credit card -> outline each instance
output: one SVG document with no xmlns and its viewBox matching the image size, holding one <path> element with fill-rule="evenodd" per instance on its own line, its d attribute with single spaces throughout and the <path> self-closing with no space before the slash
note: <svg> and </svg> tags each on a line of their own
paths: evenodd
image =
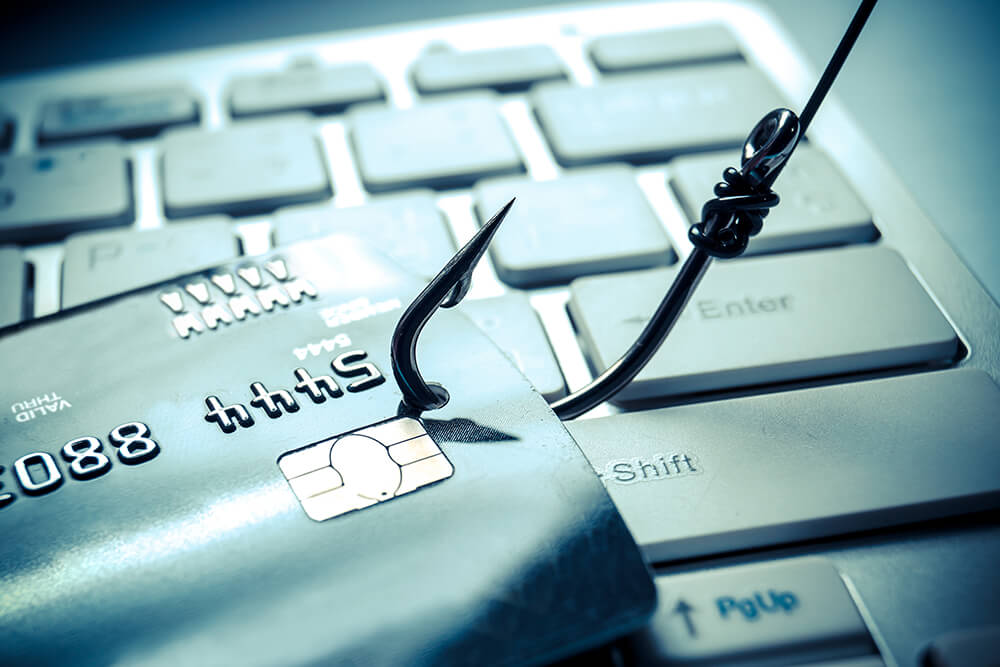
<svg viewBox="0 0 1000 667">
<path fill-rule="evenodd" d="M 602 643 L 643 625 L 656 603 L 647 567 L 610 499 L 568 432 L 513 364 L 461 312 L 439 311 L 422 336 L 418 352 L 424 375 L 447 386 L 452 400 L 442 409 L 418 415 L 402 409 L 389 361 L 389 340 L 401 310 L 424 285 L 373 249 L 352 237 L 330 237 L 204 271 L 0 333 L 0 531 L 0 664 L 42 664 L 522 664 L 549 661 Z"/>
</svg>

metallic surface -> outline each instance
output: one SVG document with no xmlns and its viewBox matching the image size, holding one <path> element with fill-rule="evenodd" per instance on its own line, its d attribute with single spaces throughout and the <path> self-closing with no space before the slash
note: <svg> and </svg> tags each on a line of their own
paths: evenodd
<svg viewBox="0 0 1000 667">
<path fill-rule="evenodd" d="M 826 104 L 809 135 L 840 167 L 851 166 L 848 181 L 871 212 L 884 244 L 897 248 L 955 327 L 970 353 L 956 365 L 983 369 L 997 380 L 1000 347 L 995 299 L 1000 276 L 991 201 L 995 91 L 988 86 L 995 61 L 996 9 L 987 3 L 916 0 L 903 7 L 883 2 L 833 94 L 847 105 Z M 769 71 L 790 102 L 802 103 L 856 3 L 771 0 L 786 28 L 771 14 L 740 3 L 686 3 L 595 6 L 567 11 L 538 10 L 497 20 L 462 19 L 219 48 L 100 67 L 80 67 L 38 78 L 26 76 L 0 84 L 0 97 L 16 116 L 15 152 L 29 151 L 38 105 L 52 85 L 69 95 L 85 94 L 108 84 L 194 77 L 198 94 L 208 102 L 200 124 L 209 129 L 228 125 L 222 90 L 234 70 L 280 69 L 299 52 L 316 52 L 324 62 L 358 58 L 374 61 L 388 85 L 389 103 L 404 108 L 417 99 L 406 66 L 434 39 L 467 48 L 550 42 L 567 64 L 569 78 L 581 86 L 595 85 L 599 75 L 584 51 L 590 37 L 719 19 L 733 30 L 748 59 Z M 765 549 L 668 567 L 674 571 L 824 552 L 849 576 L 867 619 L 877 619 L 878 639 L 889 663 L 917 664 L 922 646 L 945 630 L 994 622 L 1000 537 L 996 514 L 956 518 L 888 531 Z M 8 35 L 3 45 L 29 54 L 29 44 L 47 56 L 64 51 L 74 62 L 102 48 L 101 57 L 246 39 L 251 25 L 273 31 L 253 33 L 268 37 L 317 29 L 325 16 L 330 26 L 350 27 L 495 7 L 503 3 L 374 3 L 359 11 L 357 5 L 294 1 L 283 4 L 277 21 L 271 5 L 239 3 L 240 22 L 222 11 L 215 20 L 169 22 L 183 13 L 175 4 L 144 8 L 134 30 L 123 30 L 117 20 L 137 16 L 119 5 L 101 24 L 117 39 L 94 39 L 75 22 L 60 23 L 47 14 L 43 39 L 34 40 L 29 32 Z M 552 289 L 532 295 L 571 389 L 592 378 L 564 310 L 566 290 Z M 350 152 L 345 123 L 335 117 L 313 122 L 335 187 L 336 207 L 366 202 Z M 507 96 L 501 109 L 533 179 L 555 178 L 562 172 L 545 146 L 523 96 Z M 130 143 L 139 229 L 162 226 L 162 196 L 155 178 L 158 156 L 156 142 Z M 657 163 L 639 169 L 638 180 L 683 258 L 690 249 L 684 238 L 687 222 L 664 184 L 672 166 Z M 35 314 L 53 313 L 58 307 L 60 246 L 42 246 L 27 251 L 36 271 Z M 467 240 L 477 227 L 470 193 L 455 189 L 437 198 L 458 241 Z M 268 249 L 270 222 L 244 218 L 237 227 L 249 253 Z M 475 279 L 471 296 L 494 296 L 503 290 L 485 261 Z M 982 288 L 942 237 L 942 232 L 970 262 L 988 288 Z M 16 491 L 7 460 L 2 493 Z M 875 103 L 883 113 L 860 115 Z M 143 48 L 129 50 L 128 35 Z M 157 11 L 154 31 L 147 11 Z M 15 503 L 45 500 L 20 496 Z M 122 558 L 144 555 L 124 549 Z M 782 387 L 764 386 L 753 391 L 774 391 Z M 121 527 L 105 525 L 109 537 Z M 30 534 L 25 521 L 16 534 Z M 119 631 L 137 630 L 135 621 Z M 536 3 L 511 1 L 509 7 Z M 107 332 L 109 347 L 118 340 Z"/>
<path fill-rule="evenodd" d="M 4 411 L 0 449 L 11 461 L 37 450 L 50 459 L 68 440 L 89 434 L 104 441 L 104 453 L 120 450 L 106 473 L 85 481 L 67 479 L 44 495 L 27 496 L 6 472 L 3 491 L 18 497 L 0 511 L 0 532 L 17 537 L 0 542 L 0 663 L 74 664 L 315 664 L 323 662 L 524 664 L 564 656 L 640 626 L 656 603 L 648 570 L 618 513 L 568 433 L 513 365 L 460 313 L 443 313 L 429 325 L 421 347 L 423 358 L 456 394 L 450 405 L 422 421 L 455 469 L 452 478 L 321 524 L 308 518 L 277 464 L 284 453 L 394 417 L 402 398 L 391 381 L 352 390 L 354 361 L 331 364 L 348 391 L 317 404 L 297 390 L 282 399 L 276 415 L 250 402 L 252 382 L 273 391 L 293 389 L 298 365 L 315 375 L 332 372 L 328 356 L 300 362 L 293 349 L 330 333 L 320 312 L 325 307 L 359 295 L 408 301 L 420 285 L 349 237 L 333 238 L 280 251 L 290 275 L 314 280 L 320 296 L 183 340 L 169 330 L 171 312 L 152 288 L 23 328 L 0 341 L 0 363 L 18 382 L 0 388 L 3 406 L 28 396 L 56 393 L 72 405 L 22 422 Z M 376 369 L 389 370 L 388 343 L 398 313 L 388 312 L 337 327 Z M 226 432 L 206 417 L 205 397 L 213 394 L 227 406 L 240 405 L 254 418 Z M 160 447 L 155 456 L 133 466 L 120 459 L 150 452 L 150 438 Z M 112 323 L 128 323 L 134 334 L 122 338 Z"/>
<path fill-rule="evenodd" d="M 86 65 L 43 77 L 26 75 L 0 83 L 0 93 L 21 127 L 30 127 L 51 85 L 69 95 L 84 94 L 115 81 L 167 82 L 196 74 L 196 91 L 206 103 L 200 125 L 208 130 L 229 124 L 222 104 L 224 85 L 234 70 L 281 68 L 293 54 L 310 51 L 322 62 L 364 59 L 373 62 L 386 82 L 389 104 L 403 109 L 414 105 L 417 95 L 406 68 L 432 40 L 445 41 L 459 49 L 545 42 L 551 44 L 567 63 L 569 79 L 583 87 L 597 84 L 599 75 L 583 51 L 591 36 L 718 21 L 730 28 L 750 62 L 765 68 L 789 103 L 804 102 L 816 79 L 791 34 L 780 26 L 772 15 L 742 3 L 637 3 L 556 10 L 539 9 L 522 15 L 396 26 L 240 46 L 214 48 L 98 67 Z M 1000 326 L 996 305 L 915 204 L 914 199 L 840 105 L 835 91 L 810 131 L 810 139 L 840 165 L 853 165 L 847 180 L 872 212 L 884 242 L 899 249 L 968 342 L 974 342 L 971 356 L 962 362 L 982 368 L 999 379 L 1000 345 L 993 334 Z M 345 122 L 337 118 L 314 121 L 331 173 L 337 207 L 357 204 L 367 200 L 348 149 Z M 554 178 L 562 172 L 547 150 L 523 96 L 507 96 L 501 110 L 531 176 L 537 179 Z M 552 290 L 532 297 L 551 336 L 571 390 L 592 378 L 583 357 L 575 351 L 566 314 L 561 310 L 566 298 L 565 290 Z M 691 249 L 685 237 L 688 225 L 663 181 L 670 175 L 669 165 L 655 164 L 639 169 L 638 182 L 654 206 L 682 259 Z M 151 173 L 156 169 L 157 150 L 153 142 L 135 142 L 130 151 L 136 178 L 138 229 L 163 225 L 161 194 Z M 58 284 L 53 282 L 62 250 L 44 246 L 31 249 L 28 256 L 37 268 L 35 312 L 43 315 L 58 308 Z M 454 189 L 438 198 L 458 241 L 468 240 L 476 226 L 468 193 Z M 253 253 L 268 249 L 268 222 L 245 219 L 239 227 L 244 244 Z M 492 296 L 502 290 L 488 269 L 481 270 L 471 296 Z M 895 14 L 876 12 L 870 27 L 880 36 Z M 838 27 L 822 50 L 825 58 L 850 13 L 830 21 Z M 18 131 L 14 151 L 28 150 L 31 135 Z M 850 63 L 839 86 L 852 87 L 853 68 Z M 818 6 L 827 17 L 835 10 Z"/>
<path fill-rule="evenodd" d="M 1000 15 L 997 5 L 979 0 L 913 0 L 876 11 L 866 29 L 868 36 L 856 48 L 835 93 L 866 135 L 873 140 L 916 201 L 969 264 L 996 300 L 1000 297 L 1000 266 L 993 260 L 1000 252 L 1000 234 L 995 233 L 990 198 L 994 157 L 988 138 L 995 133 L 993 112 L 999 97 L 995 87 L 988 86 L 1000 57 L 1000 44 L 993 38 Z M 278 8 L 265 0 L 215 0 L 207 5 L 203 0 L 179 0 L 166 6 L 127 8 L 105 0 L 64 9 L 67 18 L 60 21 L 41 9 L 27 13 L 27 19 L 0 44 L 0 67 L 7 74 L 49 67 L 307 34 L 322 30 L 343 30 L 414 21 L 459 22 L 463 16 L 566 4 L 560 0 L 439 0 L 429 3 L 394 0 L 363 4 L 325 2 L 321 0 L 288 0 Z M 798 0 L 762 0 L 757 5 L 795 41 L 797 57 L 818 73 L 857 6 L 856 0 L 805 2 Z M 91 31 L 79 30 L 80 18 L 96 15 L 104 7 L 101 26 L 108 39 L 94 39 Z M 868 113 L 874 105 L 880 113 Z"/>
</svg>

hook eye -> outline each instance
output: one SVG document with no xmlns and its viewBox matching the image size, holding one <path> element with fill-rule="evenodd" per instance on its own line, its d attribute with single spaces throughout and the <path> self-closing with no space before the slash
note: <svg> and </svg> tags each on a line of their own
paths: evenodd
<svg viewBox="0 0 1000 667">
<path fill-rule="evenodd" d="M 788 109 L 778 108 L 765 115 L 750 132 L 742 151 L 741 172 L 753 190 L 769 189 L 784 166 L 800 139 L 799 122 L 795 113 Z"/>
</svg>

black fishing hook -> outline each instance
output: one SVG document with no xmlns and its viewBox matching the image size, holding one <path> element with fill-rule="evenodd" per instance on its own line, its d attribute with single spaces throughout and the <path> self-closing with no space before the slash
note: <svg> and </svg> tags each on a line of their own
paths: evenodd
<svg viewBox="0 0 1000 667">
<path fill-rule="evenodd" d="M 436 409 L 444 406 L 450 398 L 446 389 L 440 384 L 426 382 L 419 371 L 416 359 L 416 348 L 417 340 L 426 323 L 439 307 L 450 308 L 460 303 L 469 290 L 473 271 L 514 202 L 512 198 L 503 208 L 498 211 L 446 265 L 413 301 L 400 318 L 392 336 L 390 351 L 393 373 L 407 406 L 418 411 Z"/>
<path fill-rule="evenodd" d="M 857 39 L 877 0 L 863 0 L 799 117 L 786 108 L 775 109 L 764 116 L 751 131 L 742 149 L 741 169 L 727 168 L 714 190 L 715 197 L 702 206 L 701 221 L 691 226 L 688 236 L 694 246 L 650 320 L 626 353 L 586 386 L 551 404 L 553 411 L 562 420 L 572 419 L 606 401 L 631 382 L 654 355 L 667 337 L 691 297 L 713 258 L 727 259 L 741 255 L 747 248 L 750 238 L 760 232 L 767 213 L 781 201 L 771 188 L 806 131 Z M 416 366 L 415 349 L 417 338 L 425 323 L 438 308 L 456 305 L 468 290 L 472 270 L 484 253 L 500 222 L 514 203 L 512 199 L 500 212 L 494 215 L 415 300 L 400 319 L 393 336 L 391 353 L 393 370 L 406 404 L 418 410 L 436 409 L 448 402 L 448 393 L 440 384 L 424 382 Z"/>
<path fill-rule="evenodd" d="M 586 386 L 552 403 L 551 407 L 559 418 L 565 420 L 579 416 L 613 396 L 630 382 L 652 358 L 669 334 L 714 257 L 731 258 L 744 253 L 751 236 L 759 233 L 769 209 L 777 205 L 780 197 L 769 189 L 794 149 L 800 136 L 798 118 L 788 109 L 776 109 L 765 116 L 751 132 L 744 146 L 741 171 L 728 167 L 723 174 L 724 181 L 715 186 L 716 197 L 705 204 L 702 210 L 702 221 L 689 229 L 689 238 L 694 247 L 649 321 L 626 353 Z"/>
</svg>

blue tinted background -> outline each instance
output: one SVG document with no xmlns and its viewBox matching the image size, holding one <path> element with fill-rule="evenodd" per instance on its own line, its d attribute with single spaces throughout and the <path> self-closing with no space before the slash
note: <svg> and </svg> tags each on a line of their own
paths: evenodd
<svg viewBox="0 0 1000 667">
<path fill-rule="evenodd" d="M 998 84 L 1000 4 L 984 0 L 882 0 L 834 89 L 866 133 L 874 140 L 918 201 L 998 301 L 1000 297 L 1000 233 L 992 199 L 996 184 L 989 171 L 995 168 L 998 139 Z M 175 0 L 119 6 L 106 0 L 78 4 L 47 2 L 0 10 L 0 75 L 64 64 L 379 24 L 555 4 L 546 0 L 384 0 L 380 2 L 300 0 Z M 818 70 L 824 64 L 856 6 L 856 0 L 763 0 L 781 19 Z"/>
</svg>

